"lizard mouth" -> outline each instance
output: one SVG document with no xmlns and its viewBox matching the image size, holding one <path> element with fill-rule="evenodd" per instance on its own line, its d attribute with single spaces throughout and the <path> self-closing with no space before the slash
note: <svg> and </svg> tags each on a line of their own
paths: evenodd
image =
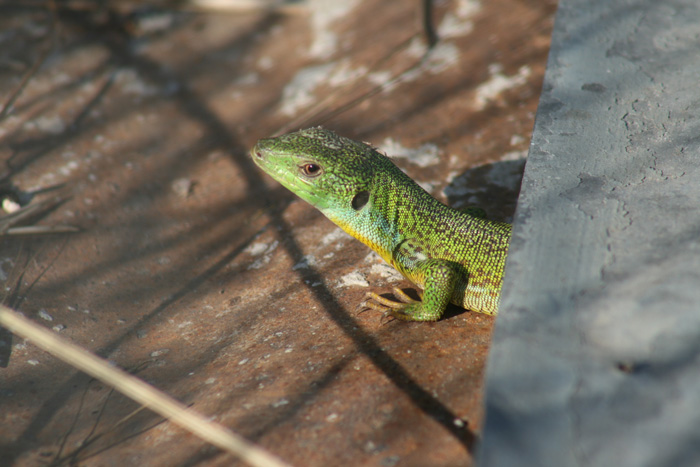
<svg viewBox="0 0 700 467">
<path fill-rule="evenodd" d="M 269 173 L 269 159 L 268 154 L 264 148 L 261 148 L 259 144 L 257 144 L 250 150 L 249 154 L 254 163 L 264 170 L 264 171 Z"/>
<path fill-rule="evenodd" d="M 258 143 L 250 151 L 250 155 L 254 163 L 266 173 L 274 179 L 291 189 L 287 180 L 289 178 L 289 174 L 283 169 L 285 168 L 274 163 L 277 158 Z"/>
<path fill-rule="evenodd" d="M 251 149 L 249 154 L 250 154 L 252 158 L 260 160 L 264 159 L 263 151 L 259 148 L 259 144 L 255 144 L 255 146 Z"/>
</svg>

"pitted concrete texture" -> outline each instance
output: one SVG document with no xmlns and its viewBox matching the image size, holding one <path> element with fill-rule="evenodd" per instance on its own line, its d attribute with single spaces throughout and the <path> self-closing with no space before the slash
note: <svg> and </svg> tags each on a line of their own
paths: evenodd
<svg viewBox="0 0 700 467">
<path fill-rule="evenodd" d="M 700 73 L 700 6 L 696 1 L 616 0 L 562 0 L 557 14 L 549 61 L 515 220 L 514 235 L 507 267 L 502 315 L 498 319 L 487 372 L 486 418 L 479 464 L 483 466 L 531 465 L 564 466 L 700 466 L 700 165 L 699 77 Z"/>
</svg>

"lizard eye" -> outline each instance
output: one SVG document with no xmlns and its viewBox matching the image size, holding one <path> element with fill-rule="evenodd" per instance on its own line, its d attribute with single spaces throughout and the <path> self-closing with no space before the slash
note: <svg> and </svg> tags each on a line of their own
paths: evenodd
<svg viewBox="0 0 700 467">
<path fill-rule="evenodd" d="M 305 175 L 309 177 L 314 177 L 320 175 L 322 171 L 322 169 L 320 165 L 312 163 L 307 163 L 299 167 L 301 171 L 304 175 Z"/>
</svg>

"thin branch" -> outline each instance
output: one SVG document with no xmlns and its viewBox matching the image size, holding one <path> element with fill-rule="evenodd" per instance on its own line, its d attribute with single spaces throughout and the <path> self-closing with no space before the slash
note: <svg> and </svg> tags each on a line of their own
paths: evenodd
<svg viewBox="0 0 700 467">
<path fill-rule="evenodd" d="M 263 467 L 283 467 L 288 465 L 276 457 L 251 443 L 228 429 L 207 419 L 194 411 L 190 410 L 183 404 L 125 371 L 110 365 L 109 363 L 77 345 L 73 344 L 25 318 L 10 308 L 0 305 L 0 324 L 16 334 L 26 339 L 43 350 L 112 387 L 120 392 L 208 442 L 240 458 L 251 465 Z"/>
</svg>

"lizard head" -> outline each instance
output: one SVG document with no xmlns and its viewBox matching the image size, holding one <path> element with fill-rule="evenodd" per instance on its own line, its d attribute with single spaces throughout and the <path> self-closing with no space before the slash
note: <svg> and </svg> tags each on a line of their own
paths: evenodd
<svg viewBox="0 0 700 467">
<path fill-rule="evenodd" d="M 362 209 L 368 202 L 377 171 L 385 170 L 394 165 L 389 159 L 375 151 L 371 146 L 338 135 L 331 131 L 319 127 L 303 130 L 273 138 L 259 140 L 251 151 L 251 158 L 262 170 L 291 191 L 323 212 L 327 216 L 337 222 L 342 218 Z"/>
</svg>

